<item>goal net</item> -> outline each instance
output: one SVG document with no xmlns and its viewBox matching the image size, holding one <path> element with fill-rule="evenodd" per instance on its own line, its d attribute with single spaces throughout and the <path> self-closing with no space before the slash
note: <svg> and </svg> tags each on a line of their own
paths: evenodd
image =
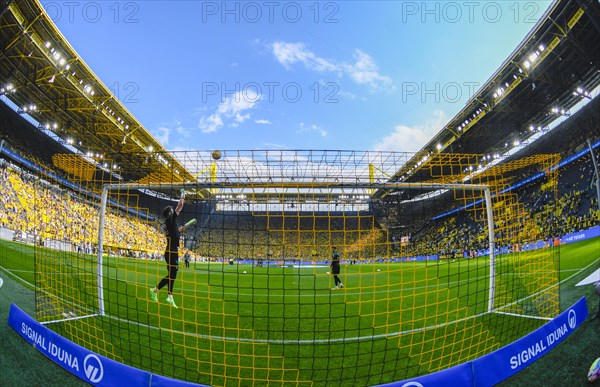
<svg viewBox="0 0 600 387">
<path fill-rule="evenodd" d="M 556 155 L 539 155 L 495 165 L 494 160 L 482 155 L 421 155 L 387 152 L 317 151 L 223 151 L 217 160 L 210 151 L 159 153 L 130 159 L 139 161 L 134 174 L 126 175 L 119 170 L 117 157 L 105 156 L 93 174 L 86 163 L 60 163 L 73 185 L 67 187 L 44 175 L 33 181 L 15 176 L 15 184 L 30 188 L 32 221 L 41 223 L 35 250 L 37 318 L 65 337 L 114 360 L 164 376 L 213 386 L 256 385 L 373 385 L 406 379 L 444 369 L 477 358 L 522 337 L 558 314 L 558 248 L 529 212 L 531 192 L 541 190 L 549 197 L 556 197 Z M 168 285 L 161 289 L 155 302 L 150 292 L 167 273 L 164 208 L 179 206 L 182 189 L 186 197 L 176 222 L 181 226 L 194 218 L 197 222 L 181 232 L 178 268 L 173 288 L 173 305 L 166 302 Z M 332 269 L 332 246 L 341 256 L 339 284 Z"/>
</svg>

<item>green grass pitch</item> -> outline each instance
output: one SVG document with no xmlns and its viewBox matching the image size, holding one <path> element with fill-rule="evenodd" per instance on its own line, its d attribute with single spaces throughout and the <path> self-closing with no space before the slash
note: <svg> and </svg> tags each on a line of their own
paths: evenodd
<svg viewBox="0 0 600 387">
<path fill-rule="evenodd" d="M 487 313 L 489 258 L 410 263 L 346 265 L 341 272 L 345 289 L 332 291 L 333 282 L 326 267 L 306 268 L 195 263 L 188 270 L 181 264 L 173 295 L 180 308 L 174 309 L 165 302 L 166 288 L 159 293 L 159 304 L 149 299 L 148 292 L 166 273 L 165 262 L 106 257 L 103 264 L 105 315 L 51 323 L 47 326 L 83 346 L 121 362 L 162 375 L 209 385 L 259 385 L 269 381 L 269 385 L 373 385 L 421 375 L 478 357 L 517 339 L 546 322 L 538 319 Z M 12 274 L 37 287 L 38 313 L 47 320 L 62 320 L 62 314 L 72 312 L 79 317 L 98 312 L 98 296 L 96 280 L 96 257 L 47 250 L 5 241 L 0 241 L 0 264 Z M 556 248 L 557 283 L 598 261 L 598 239 Z M 521 297 L 532 274 L 514 281 L 514 299 Z M 498 257 L 498 264 L 513 267 L 521 264 L 508 255 Z M 537 252 L 518 255 L 523 266 Z"/>
</svg>

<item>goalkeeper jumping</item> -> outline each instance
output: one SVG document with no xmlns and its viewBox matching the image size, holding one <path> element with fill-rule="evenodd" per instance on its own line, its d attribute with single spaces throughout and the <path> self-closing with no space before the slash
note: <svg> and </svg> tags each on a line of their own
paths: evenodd
<svg viewBox="0 0 600 387">
<path fill-rule="evenodd" d="M 168 274 L 160 280 L 157 286 L 150 289 L 150 295 L 153 301 L 158 302 L 158 291 L 166 285 L 168 285 L 168 295 L 165 301 L 177 309 L 172 295 L 174 282 L 176 278 L 178 269 L 178 253 L 180 237 L 180 232 L 185 231 L 185 226 L 177 227 L 177 218 L 183 208 L 184 202 L 185 192 L 182 188 L 180 198 L 175 209 L 170 206 L 165 207 L 162 212 L 162 215 L 165 219 L 165 228 L 167 243 L 164 257 L 167 264 Z"/>
</svg>

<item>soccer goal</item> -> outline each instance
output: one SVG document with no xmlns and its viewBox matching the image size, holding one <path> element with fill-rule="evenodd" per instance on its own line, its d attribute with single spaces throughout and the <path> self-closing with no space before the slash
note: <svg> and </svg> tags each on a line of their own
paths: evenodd
<svg viewBox="0 0 600 387">
<path fill-rule="evenodd" d="M 387 152 L 315 151 L 223 151 L 215 158 L 212 151 L 172 152 L 179 166 L 159 154 L 141 159 L 137 175 L 126 177 L 110 170 L 81 190 L 67 193 L 77 216 L 72 220 L 67 213 L 62 220 L 71 235 L 83 235 L 82 242 L 67 249 L 47 244 L 36 249 L 36 284 L 38 288 L 38 318 L 66 337 L 112 359 L 165 376 L 208 385 L 325 385 L 340 384 L 373 385 L 411 378 L 457 365 L 491 352 L 523 336 L 558 314 L 558 247 L 545 237 L 543 228 L 528 211 L 530 192 L 542 189 L 549 197 L 556 196 L 555 155 L 541 155 L 497 165 L 482 155 L 421 155 Z M 173 288 L 174 306 L 166 302 L 167 286 L 158 292 L 156 302 L 149 293 L 167 273 L 163 208 L 183 204 L 176 224 L 195 223 L 181 232 L 178 269 Z M 335 280 L 332 264 L 332 246 L 341 254 L 341 269 Z M 44 193 L 45 206 L 53 198 Z"/>
</svg>

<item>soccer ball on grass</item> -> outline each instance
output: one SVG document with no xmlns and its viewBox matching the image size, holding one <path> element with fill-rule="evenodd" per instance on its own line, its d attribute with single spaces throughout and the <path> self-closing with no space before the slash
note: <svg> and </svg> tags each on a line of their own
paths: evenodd
<svg viewBox="0 0 600 387">
<path fill-rule="evenodd" d="M 589 383 L 594 382 L 600 378 L 600 358 L 597 358 L 591 365 L 587 375 Z"/>
</svg>

